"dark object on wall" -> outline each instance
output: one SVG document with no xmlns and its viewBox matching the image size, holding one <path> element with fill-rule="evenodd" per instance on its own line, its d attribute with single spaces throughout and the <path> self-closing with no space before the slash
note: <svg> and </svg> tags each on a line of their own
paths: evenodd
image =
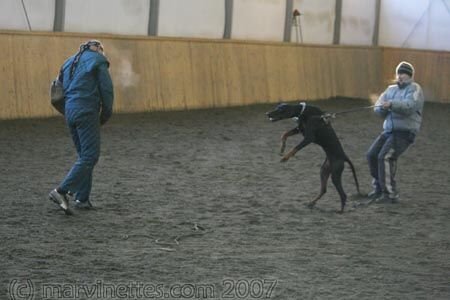
<svg viewBox="0 0 450 300">
<path fill-rule="evenodd" d="M 59 112 L 64 115 L 65 113 L 65 98 L 64 96 L 63 83 L 60 81 L 59 76 L 53 80 L 50 87 L 50 91 L 51 105 Z"/>
</svg>

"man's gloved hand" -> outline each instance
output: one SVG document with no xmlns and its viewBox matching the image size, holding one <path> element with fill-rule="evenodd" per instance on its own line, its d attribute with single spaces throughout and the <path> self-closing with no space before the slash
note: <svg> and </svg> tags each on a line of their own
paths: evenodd
<svg viewBox="0 0 450 300">
<path fill-rule="evenodd" d="M 324 124 L 328 124 L 330 123 L 330 119 L 335 118 L 336 118 L 336 114 L 334 113 L 325 113 L 325 114 L 321 116 L 321 119 L 326 123 Z"/>
<path fill-rule="evenodd" d="M 386 110 L 387 110 L 391 108 L 392 104 L 390 101 L 385 101 L 384 103 L 383 101 L 382 108 Z"/>
</svg>

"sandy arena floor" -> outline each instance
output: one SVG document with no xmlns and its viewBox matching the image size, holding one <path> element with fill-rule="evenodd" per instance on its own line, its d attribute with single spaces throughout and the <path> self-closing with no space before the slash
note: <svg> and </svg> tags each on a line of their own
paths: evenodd
<svg viewBox="0 0 450 300">
<path fill-rule="evenodd" d="M 285 164 L 279 163 L 278 146 L 281 133 L 295 125 L 291 120 L 270 123 L 263 114 L 274 105 L 194 111 L 117 115 L 102 130 L 102 156 L 95 170 L 92 199 L 97 209 L 66 216 L 47 199 L 47 193 L 61 181 L 77 157 L 62 117 L 39 120 L 0 121 L 0 294 L 34 292 L 35 299 L 50 298 L 48 284 L 68 290 L 59 298 L 74 299 L 69 297 L 73 287 L 87 286 L 96 288 L 126 285 L 157 287 L 153 297 L 171 299 L 202 298 L 192 292 L 204 288 L 206 299 L 253 299 L 269 297 L 269 299 L 450 299 L 450 150 L 449 105 L 426 103 L 422 130 L 415 143 L 400 159 L 397 178 L 401 197 L 401 204 L 352 207 L 358 200 L 349 167 L 343 172 L 344 188 L 350 198 L 344 215 L 333 213 L 339 206 L 339 196 L 330 182 L 328 192 L 312 211 L 303 205 L 319 192 L 319 168 L 325 157 L 321 148 L 315 145 L 308 146 Z M 341 116 L 333 120 L 333 125 L 347 153 L 354 163 L 363 192 L 369 191 L 371 185 L 364 153 L 381 129 L 381 120 L 368 110 Z M 369 105 L 363 101 L 341 99 L 314 102 L 327 112 Z M 97 298 L 119 299 L 118 289 L 109 288 Z M 128 299 L 144 299 L 135 288 L 133 297 L 130 289 L 125 291 Z M 288 148 L 299 142 L 299 136 L 290 138 Z M 91 299 L 81 291 L 80 299 Z"/>
</svg>

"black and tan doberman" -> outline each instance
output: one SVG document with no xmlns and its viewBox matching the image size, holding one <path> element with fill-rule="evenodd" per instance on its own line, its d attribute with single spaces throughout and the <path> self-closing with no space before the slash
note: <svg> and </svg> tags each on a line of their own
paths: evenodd
<svg viewBox="0 0 450 300">
<path fill-rule="evenodd" d="M 342 187 L 342 176 L 345 161 L 349 164 L 353 174 L 357 190 L 359 195 L 359 185 L 353 164 L 345 153 L 341 144 L 335 132 L 323 111 L 316 107 L 303 102 L 297 105 L 292 105 L 283 103 L 278 105 L 274 110 L 266 113 L 270 121 L 274 122 L 285 119 L 293 118 L 297 118 L 297 126 L 291 130 L 284 133 L 281 138 L 281 147 L 280 152 L 283 156 L 280 162 L 286 162 L 300 150 L 311 143 L 319 144 L 326 153 L 326 158 L 321 167 L 320 175 L 321 183 L 320 194 L 314 199 L 307 205 L 312 208 L 316 203 L 326 192 L 327 182 L 331 174 L 331 179 L 339 194 L 341 199 L 341 208 L 338 212 L 343 213 L 346 202 L 347 196 Z M 300 143 L 284 155 L 287 137 L 301 133 L 305 137 Z"/>
</svg>

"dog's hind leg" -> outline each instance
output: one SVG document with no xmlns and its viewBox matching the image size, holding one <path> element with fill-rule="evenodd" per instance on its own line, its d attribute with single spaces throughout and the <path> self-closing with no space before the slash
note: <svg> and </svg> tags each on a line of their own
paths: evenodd
<svg viewBox="0 0 450 300">
<path fill-rule="evenodd" d="M 321 167 L 320 174 L 321 185 L 319 194 L 318 195 L 315 199 L 308 203 L 308 208 L 313 208 L 316 203 L 326 192 L 328 179 L 329 179 L 331 171 L 330 164 L 330 163 L 327 157 Z"/>
<path fill-rule="evenodd" d="M 344 168 L 344 162 L 342 161 L 343 162 L 338 162 L 332 167 L 331 174 L 332 181 L 338 192 L 340 196 L 341 200 L 341 207 L 340 211 L 337 212 L 342 213 L 343 213 L 346 202 L 347 196 L 343 189 L 342 184 L 342 175 Z"/>
</svg>

